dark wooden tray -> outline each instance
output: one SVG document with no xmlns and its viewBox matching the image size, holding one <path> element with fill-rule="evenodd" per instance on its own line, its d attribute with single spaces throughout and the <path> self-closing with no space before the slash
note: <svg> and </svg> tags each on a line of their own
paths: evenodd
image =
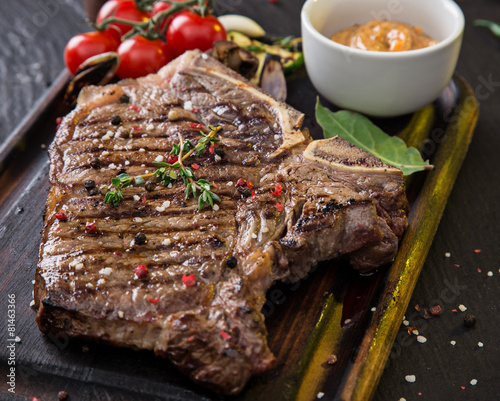
<svg viewBox="0 0 500 401">
<path fill-rule="evenodd" d="M 264 375 L 252 378 L 242 395 L 227 399 L 242 400 L 312 400 L 322 391 L 326 399 L 363 400 L 371 399 L 381 375 L 452 187 L 466 153 L 478 115 L 478 104 L 470 88 L 462 78 L 456 76 L 437 101 L 411 116 L 374 121 L 387 131 L 398 134 L 410 144 L 422 148 L 432 160 L 436 170 L 417 174 L 409 183 L 408 192 L 411 203 L 410 226 L 404 236 L 399 254 L 393 264 L 370 276 L 360 276 L 348 266 L 337 262 L 325 262 L 313 269 L 308 277 L 295 284 L 280 283 L 271 288 L 264 308 L 269 334 L 269 343 L 278 360 L 276 368 Z M 136 351 L 71 340 L 66 335 L 43 336 L 35 324 L 35 310 L 30 306 L 42 223 L 42 215 L 48 188 L 48 159 L 41 145 L 50 143 L 55 132 L 55 118 L 68 112 L 62 104 L 62 91 L 68 76 L 63 73 L 34 111 L 11 137 L 8 148 L 0 153 L 4 171 L 0 179 L 0 261 L 1 316 L 7 316 L 7 295 L 16 294 L 16 333 L 22 341 L 16 344 L 16 395 L 54 400 L 58 390 L 67 390 L 73 400 L 221 400 L 226 398 L 207 391 L 192 383 L 165 360 L 145 351 Z M 320 138 L 322 130 L 314 123 L 313 109 L 315 93 L 305 75 L 299 75 L 290 81 L 290 104 L 306 113 L 306 122 L 315 138 Z M 0 351 L 0 375 L 7 374 L 9 356 L 5 344 L 6 334 L 4 330 Z M 336 354 L 337 362 L 331 366 L 325 362 L 331 354 Z M 308 97 L 301 94 L 302 88 L 307 88 Z M 9 394 L 3 384 L 4 395 Z"/>
</svg>

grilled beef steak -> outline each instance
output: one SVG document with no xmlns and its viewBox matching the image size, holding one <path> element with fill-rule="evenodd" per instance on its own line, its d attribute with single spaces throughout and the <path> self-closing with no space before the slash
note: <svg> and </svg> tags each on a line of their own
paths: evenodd
<svg viewBox="0 0 500 401">
<path fill-rule="evenodd" d="M 407 224 L 407 204 L 401 172 L 337 137 L 314 142 L 302 128 L 303 114 L 269 96 L 209 56 L 196 51 L 186 53 L 154 75 L 107 86 L 83 89 L 76 109 L 64 118 L 50 150 L 50 189 L 35 285 L 35 299 L 38 309 L 37 322 L 41 331 L 107 341 L 115 345 L 149 349 L 167 358 L 198 383 L 227 395 L 240 392 L 251 375 L 269 370 L 276 360 L 266 344 L 266 329 L 261 311 L 267 291 L 275 280 L 300 280 L 317 261 L 346 257 L 355 268 L 366 271 L 391 261 L 397 252 L 398 242 Z M 185 187 L 181 180 L 166 187 L 149 183 L 149 192 L 143 185 L 124 188 L 124 201 L 113 208 L 98 191 L 123 169 L 133 177 L 155 170 L 154 162 L 166 158 L 180 135 L 196 144 L 209 125 L 221 126 L 219 147 L 188 160 L 200 166 L 195 174 L 215 184 L 214 192 L 222 199 L 214 209 L 207 205 L 199 212 L 196 199 L 185 199 Z"/>
</svg>

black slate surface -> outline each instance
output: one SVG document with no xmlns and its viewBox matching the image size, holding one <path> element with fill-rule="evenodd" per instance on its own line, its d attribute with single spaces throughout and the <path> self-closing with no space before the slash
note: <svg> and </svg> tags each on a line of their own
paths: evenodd
<svg viewBox="0 0 500 401">
<path fill-rule="evenodd" d="M 481 103 L 480 117 L 470 149 L 449 201 L 439 229 L 406 314 L 410 326 L 415 326 L 427 340 L 425 344 L 418 343 L 415 336 L 409 336 L 403 324 L 374 400 L 500 400 L 500 342 L 498 332 L 500 325 L 499 311 L 500 287 L 499 202 L 498 157 L 496 153 L 500 148 L 499 124 L 500 120 L 500 42 L 482 30 L 471 26 L 474 18 L 485 18 L 500 21 L 500 4 L 494 0 L 458 0 L 466 16 L 466 32 L 457 71 L 470 83 Z M 0 50 L 0 139 L 6 138 L 62 69 L 62 50 L 69 36 L 87 29 L 82 21 L 84 15 L 82 2 L 73 0 L 1 0 L 0 5 L 0 36 L 3 40 Z M 45 396 L 41 400 L 57 400 L 57 391 L 65 389 L 70 394 L 71 400 L 131 400 L 150 399 L 131 392 L 136 383 L 125 383 L 121 389 L 107 387 L 105 382 L 90 385 L 91 378 L 99 377 L 99 372 L 89 371 L 87 377 L 73 377 L 51 376 L 51 382 L 37 372 L 26 369 L 18 381 L 18 398 L 5 394 L 7 366 L 1 365 L 0 399 L 23 399 L 28 396 Z M 255 19 L 272 35 L 300 34 L 299 18 L 301 1 L 228 0 L 219 2 L 218 9 L 224 13 L 242 13 Z M 304 97 L 315 99 L 306 78 L 300 78 L 290 83 L 290 102 L 308 115 L 308 124 L 315 129 L 312 103 L 303 107 Z M 18 313 L 33 314 L 29 307 L 31 283 L 23 283 L 18 290 Z M 0 247 L 9 247 L 12 259 L 25 254 L 8 240 L 8 229 L 15 229 L 15 219 L 12 227 L 0 226 Z M 414 306 L 428 307 L 440 303 L 444 310 L 441 316 L 428 320 L 419 317 Z M 462 323 L 463 312 L 453 312 L 462 303 L 478 318 L 473 329 L 466 329 Z M 37 234 L 44 199 L 38 199 L 26 213 L 34 213 L 33 236 Z M 3 192 L 0 196 L 2 212 L 10 209 L 10 201 Z M 34 269 L 36 251 L 25 259 L 26 269 Z M 7 298 L 0 301 L 1 318 L 5 321 Z M 8 259 L 0 262 L 2 273 L 8 275 Z M 24 177 L 34 176 L 34 185 L 44 185 L 36 182 L 36 171 L 23 172 Z M 405 382 L 405 375 L 416 375 L 416 383 Z M 36 168 L 46 169 L 46 161 L 40 159 Z M 58 351 L 58 339 L 45 339 L 54 343 L 54 352 Z M 0 182 L 21 178 L 1 176 Z M 6 335 L 6 324 L 2 323 L 1 337 Z M 143 373 L 138 371 L 138 388 Z M 478 379 L 475 387 L 470 384 L 471 379 Z M 23 328 L 19 327 L 19 335 L 23 338 Z M 29 188 L 23 195 L 29 197 Z M 323 399 L 330 399 L 327 393 Z"/>
</svg>

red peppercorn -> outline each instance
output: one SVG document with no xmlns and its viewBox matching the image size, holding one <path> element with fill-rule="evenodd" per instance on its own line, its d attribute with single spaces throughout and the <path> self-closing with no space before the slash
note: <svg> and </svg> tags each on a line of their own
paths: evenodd
<svg viewBox="0 0 500 401">
<path fill-rule="evenodd" d="M 255 191 L 251 191 L 251 199 L 254 200 L 255 199 L 257 195 L 256 195 Z"/>
<path fill-rule="evenodd" d="M 193 106 L 192 111 L 194 113 L 196 113 L 200 110 L 198 108 L 194 107 Z"/>
<path fill-rule="evenodd" d="M 64 209 L 60 209 L 60 210 L 55 216 L 58 220 L 63 221 L 67 221 L 68 217 L 67 218 L 66 211 Z"/>
<path fill-rule="evenodd" d="M 227 341 L 231 339 L 232 337 L 231 335 L 227 333 L 222 329 L 221 329 L 220 333 L 223 339 Z"/>
<path fill-rule="evenodd" d="M 148 295 L 147 299 L 152 303 L 157 303 L 159 301 L 159 297 L 154 298 L 150 298 Z"/>
<path fill-rule="evenodd" d="M 284 205 L 283 205 L 278 202 L 276 203 L 276 207 L 278 211 L 282 211 L 284 209 Z"/>
<path fill-rule="evenodd" d="M 246 186 L 246 180 L 242 179 L 244 178 L 239 178 L 237 181 L 236 185 L 237 187 L 240 186 Z"/>
<path fill-rule="evenodd" d="M 148 273 L 148 269 L 146 266 L 142 265 L 138 265 L 135 269 L 135 274 L 138 279 L 143 279 L 147 277 Z"/>
<path fill-rule="evenodd" d="M 209 148 L 209 152 L 212 154 L 216 153 L 215 152 L 215 149 L 214 144 L 211 144 Z"/>
<path fill-rule="evenodd" d="M 96 224 L 92 222 L 93 223 L 87 223 L 85 227 L 85 230 L 87 234 L 97 234 L 97 228 Z"/>
<path fill-rule="evenodd" d="M 178 156 L 174 154 L 171 154 L 168 159 L 168 163 L 170 164 L 174 164 L 178 160 Z"/>
<path fill-rule="evenodd" d="M 277 185 L 276 183 L 275 190 L 270 192 L 273 194 L 271 195 L 278 196 L 282 193 L 282 186 L 278 183 Z"/>
<path fill-rule="evenodd" d="M 246 181 L 246 186 L 248 189 L 252 189 L 253 187 L 253 183 L 250 181 Z"/>
<path fill-rule="evenodd" d="M 184 274 L 182 277 L 182 281 L 185 286 L 190 287 L 195 285 L 196 283 L 196 279 L 194 275 L 195 274 L 188 275 Z"/>
<path fill-rule="evenodd" d="M 191 128 L 202 128 L 202 124 L 200 123 L 198 124 L 194 123 L 190 123 Z"/>
<path fill-rule="evenodd" d="M 199 169 L 201 167 L 196 163 L 195 163 L 191 165 L 191 168 L 195 170 Z"/>
<path fill-rule="evenodd" d="M 128 107 L 130 108 L 128 109 L 138 112 L 140 111 L 140 107 L 135 105 L 132 105 Z"/>
</svg>

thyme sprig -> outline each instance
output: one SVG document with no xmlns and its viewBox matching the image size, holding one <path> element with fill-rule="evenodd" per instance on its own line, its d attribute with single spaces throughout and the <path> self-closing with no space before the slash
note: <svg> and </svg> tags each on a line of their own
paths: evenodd
<svg viewBox="0 0 500 401">
<path fill-rule="evenodd" d="M 211 191 L 213 184 L 204 179 L 197 179 L 192 169 L 184 165 L 183 162 L 192 155 L 196 153 L 197 156 L 204 152 L 207 146 L 211 147 L 220 140 L 215 136 L 222 127 L 214 127 L 210 125 L 211 130 L 209 134 L 200 131 L 201 137 L 195 146 L 190 140 L 184 140 L 179 132 L 179 143 L 174 145 L 169 155 L 175 159 L 173 163 L 155 162 L 154 165 L 159 168 L 153 173 L 145 174 L 139 176 L 133 177 L 125 173 L 120 174 L 110 182 L 115 187 L 106 193 L 104 201 L 117 207 L 124 199 L 123 188 L 130 186 L 133 183 L 138 186 L 143 185 L 146 178 L 153 176 L 159 177 L 165 187 L 173 183 L 180 177 L 183 181 L 186 188 L 186 195 L 185 199 L 189 199 L 192 193 L 193 198 L 198 198 L 198 207 L 200 211 L 205 204 L 209 204 L 213 208 L 214 202 L 220 202 L 220 198 L 215 193 Z"/>
</svg>

